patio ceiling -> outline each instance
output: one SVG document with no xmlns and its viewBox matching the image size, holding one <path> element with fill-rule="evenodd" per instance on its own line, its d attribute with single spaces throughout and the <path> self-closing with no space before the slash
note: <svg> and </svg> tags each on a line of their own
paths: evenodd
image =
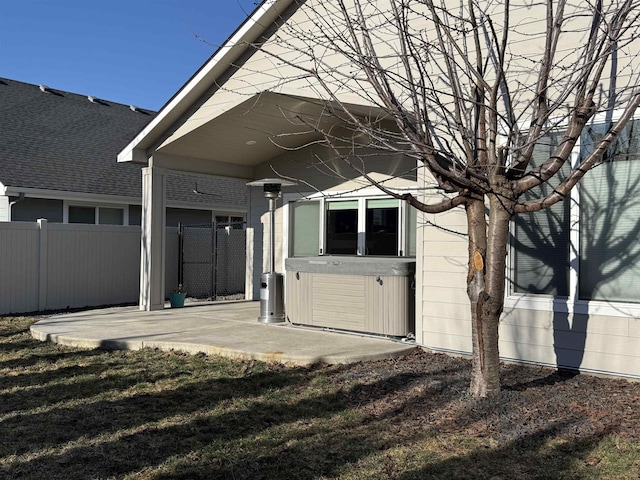
<svg viewBox="0 0 640 480">
<path fill-rule="evenodd" d="M 317 130 L 328 131 L 344 122 L 331 110 L 329 103 L 319 100 L 266 92 L 256 95 L 230 110 L 204 123 L 200 126 L 174 140 L 170 137 L 155 150 L 164 156 L 183 158 L 188 157 L 210 162 L 217 165 L 224 170 L 224 165 L 253 167 L 283 154 L 289 149 L 298 149 L 323 138 Z M 359 115 L 365 116 L 380 113 L 372 111 L 371 107 L 351 106 L 350 110 Z"/>
</svg>

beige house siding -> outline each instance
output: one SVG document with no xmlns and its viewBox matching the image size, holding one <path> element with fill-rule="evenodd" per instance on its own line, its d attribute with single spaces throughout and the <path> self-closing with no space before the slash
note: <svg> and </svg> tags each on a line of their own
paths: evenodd
<svg viewBox="0 0 640 480">
<path fill-rule="evenodd" d="M 636 318 L 540 311 L 515 308 L 506 309 L 501 321 L 500 330 L 500 343 L 501 355 L 506 358 L 562 367 L 580 368 L 582 370 L 640 377 L 640 319 Z"/>
<path fill-rule="evenodd" d="M 466 218 L 464 210 L 456 209 L 446 213 L 435 215 L 422 215 L 422 221 L 418 223 L 419 235 L 422 239 L 422 269 L 418 268 L 419 276 L 417 283 L 420 292 L 417 308 L 416 335 L 418 343 L 436 349 L 469 352 L 471 348 L 471 327 L 468 298 L 466 294 L 467 251 Z"/>
<path fill-rule="evenodd" d="M 330 96 L 304 69 L 322 68 L 342 72 L 334 75 L 325 74 L 324 79 L 332 91 L 343 103 L 357 105 L 373 105 L 372 101 L 363 93 L 362 84 L 352 82 L 352 61 L 327 49 L 318 39 L 322 38 L 322 20 L 314 20 L 313 8 L 327 13 L 326 18 L 340 18 L 336 5 L 319 0 L 310 0 L 301 4 L 295 1 L 291 7 L 259 20 L 266 27 L 266 41 L 259 51 L 247 50 L 216 79 L 216 84 L 194 105 L 193 109 L 162 142 L 158 149 L 168 154 L 197 157 L 195 145 L 208 145 L 215 150 L 216 142 L 236 133 L 227 128 L 213 130 L 201 127 L 216 119 L 222 127 L 243 117 L 246 129 L 276 135 L 280 133 L 270 131 L 269 120 L 276 113 L 268 109 L 269 101 L 263 100 L 270 95 L 280 94 L 296 97 L 327 100 Z M 544 22 L 531 20 L 542 18 L 545 6 L 522 0 L 511 4 L 510 24 L 522 26 L 511 32 L 511 44 L 518 52 L 509 58 L 509 72 L 518 72 L 517 80 L 513 75 L 509 78 L 509 89 L 515 97 L 514 102 L 525 105 L 532 101 L 532 91 L 519 85 L 535 84 L 535 72 L 531 65 L 541 61 L 544 44 Z M 568 6 L 567 13 L 568 20 L 558 53 L 557 64 L 569 67 L 576 59 L 573 46 L 585 44 L 590 25 L 588 15 L 572 15 L 576 6 Z M 377 50 L 383 63 L 387 54 L 393 60 L 398 49 L 396 36 L 390 31 L 380 29 L 376 32 Z M 621 55 L 617 60 L 620 73 L 616 78 L 619 84 L 629 81 L 629 76 L 638 69 L 637 55 Z M 425 66 L 435 86 L 441 85 L 445 92 L 448 81 L 446 71 L 436 62 L 428 62 Z M 549 88 L 552 95 L 566 92 L 566 82 L 552 82 Z M 434 28 L 427 13 L 422 20 L 425 32 L 433 32 Z M 320 67 L 306 55 L 313 50 L 322 61 Z M 496 2 L 491 6 L 497 17 L 501 18 L 502 3 Z M 639 39 L 626 47 L 629 52 L 639 51 Z M 384 11 L 386 2 L 375 2 L 375 8 Z M 451 10 L 459 8 L 461 2 L 450 0 Z M 298 123 L 291 113 L 291 125 Z M 287 139 L 282 137 L 277 140 L 287 144 Z M 603 82 L 603 92 L 609 87 Z M 256 114 L 252 117 L 246 116 L 249 112 Z M 309 130 L 301 127 L 300 131 Z"/>
<path fill-rule="evenodd" d="M 549 309 L 533 309 L 518 306 L 519 297 L 509 297 L 499 326 L 500 352 L 502 359 L 529 362 L 543 365 L 576 368 L 585 371 L 640 377 L 640 318 L 621 313 L 614 315 L 566 313 L 566 302 L 548 302 Z M 432 349 L 471 354 L 471 327 L 469 303 L 466 293 L 467 241 L 465 237 L 441 229 L 444 228 L 461 233 L 467 232 L 464 210 L 457 210 L 445 214 L 424 216 L 428 221 L 436 224 L 440 229 L 421 221 L 418 226 L 423 253 L 419 258 L 423 263 L 418 299 L 416 327 L 418 343 Z"/>
<path fill-rule="evenodd" d="M 217 82 L 221 87 L 209 92 L 208 97 L 160 147 L 171 154 L 171 149 L 163 148 L 187 134 L 193 132 L 209 121 L 224 115 L 248 100 L 244 110 L 252 109 L 261 110 L 260 98 L 251 99 L 260 92 L 272 92 L 311 98 L 328 98 L 328 95 L 296 67 L 276 58 L 278 56 L 301 67 L 305 66 L 305 59 L 290 47 L 286 48 L 272 35 L 275 29 L 271 25 L 263 36 L 271 37 L 260 51 L 250 50 L 239 58 L 234 64 Z M 283 12 L 280 18 L 275 16 L 261 21 L 265 22 L 272 21 L 285 24 L 278 31 L 279 36 L 288 31 L 310 32 L 316 28 L 306 11 L 304 6 L 299 9 L 294 1 L 294 7 Z M 285 42 L 289 42 L 304 51 L 309 50 L 301 41 L 284 34 Z M 357 104 L 362 102 L 362 98 L 352 94 L 344 96 L 343 101 L 352 101 Z M 268 128 L 262 119 L 253 127 L 263 130 Z M 334 61 L 337 66 L 343 62 L 343 58 L 334 56 Z M 332 62 L 331 58 L 324 56 L 323 61 Z M 181 145 L 181 152 L 185 152 L 185 145 Z"/>
</svg>

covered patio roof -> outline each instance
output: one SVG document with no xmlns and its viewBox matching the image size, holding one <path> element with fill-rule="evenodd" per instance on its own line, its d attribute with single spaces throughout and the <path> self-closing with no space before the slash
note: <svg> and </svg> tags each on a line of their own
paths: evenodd
<svg viewBox="0 0 640 480">
<path fill-rule="evenodd" d="M 343 124 L 345 120 L 340 115 L 340 108 L 326 101 L 271 92 L 263 92 L 254 95 L 240 104 L 210 119 L 205 120 L 191 119 L 198 122 L 198 126 L 180 135 L 163 134 L 156 141 L 156 145 L 141 152 L 139 147 L 148 143 L 149 139 L 142 138 L 138 143 L 132 142 L 132 156 L 127 160 L 149 162 L 149 157 L 154 157 L 156 166 L 206 174 L 236 176 L 243 178 L 253 178 L 253 168 L 292 149 L 297 149 L 321 140 L 323 136 L 319 131 L 328 132 Z M 368 106 L 350 105 L 349 112 L 362 117 L 379 117 L 383 115 L 379 110 Z M 126 161 L 124 151 L 119 161 Z"/>
</svg>

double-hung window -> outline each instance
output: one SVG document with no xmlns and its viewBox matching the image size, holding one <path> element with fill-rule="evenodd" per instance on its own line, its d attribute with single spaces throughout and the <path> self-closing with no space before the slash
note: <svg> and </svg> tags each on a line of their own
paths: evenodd
<svg viewBox="0 0 640 480">
<path fill-rule="evenodd" d="M 289 203 L 290 228 L 289 251 L 291 256 L 340 255 L 403 256 L 414 256 L 416 245 L 416 210 L 396 199 L 376 197 L 360 197 L 358 198 L 316 199 L 305 199 Z"/>
</svg>

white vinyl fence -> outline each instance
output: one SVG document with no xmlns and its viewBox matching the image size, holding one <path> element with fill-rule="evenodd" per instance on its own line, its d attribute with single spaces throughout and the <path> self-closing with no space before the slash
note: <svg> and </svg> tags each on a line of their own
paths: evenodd
<svg viewBox="0 0 640 480">
<path fill-rule="evenodd" d="M 140 247 L 140 226 L 115 226 L 48 223 L 45 219 L 37 222 L 0 222 L 0 314 L 17 313 L 131 303 L 137 303 L 139 295 Z M 167 266 L 166 277 L 167 293 L 177 282 L 177 229 L 167 229 Z"/>
</svg>

